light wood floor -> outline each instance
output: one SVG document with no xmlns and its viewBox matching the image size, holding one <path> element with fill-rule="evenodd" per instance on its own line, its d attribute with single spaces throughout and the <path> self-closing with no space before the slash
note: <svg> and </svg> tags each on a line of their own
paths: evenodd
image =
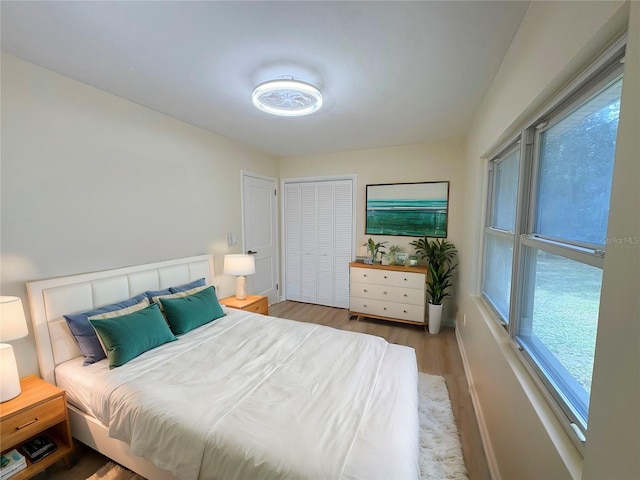
<svg viewBox="0 0 640 480">
<path fill-rule="evenodd" d="M 440 334 L 432 335 L 425 333 L 422 327 L 367 319 L 358 321 L 349 319 L 347 310 L 288 301 L 270 306 L 270 315 L 331 326 L 335 328 L 366 333 L 381 336 L 391 343 L 401 344 L 413 347 L 416 351 L 418 368 L 421 372 L 443 376 L 446 381 L 459 431 L 464 456 L 470 480 L 491 480 L 482 446 L 475 416 L 454 331 L 452 328 L 443 328 Z M 74 467 L 70 470 L 66 469 L 63 462 L 59 462 L 34 478 L 38 480 L 84 480 L 109 460 L 76 440 L 76 451 L 74 455 Z"/>
</svg>

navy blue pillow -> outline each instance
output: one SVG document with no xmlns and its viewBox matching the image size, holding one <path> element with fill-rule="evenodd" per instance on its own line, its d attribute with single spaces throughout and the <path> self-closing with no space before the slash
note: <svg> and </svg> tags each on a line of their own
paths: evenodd
<svg viewBox="0 0 640 480">
<path fill-rule="evenodd" d="M 171 287 L 165 289 L 154 291 L 146 291 L 145 294 L 148 298 L 151 303 L 153 303 L 153 297 L 168 295 L 174 293 L 178 293 L 192 289 L 197 287 L 206 285 L 204 277 L 197 280 L 189 283 Z"/>
<path fill-rule="evenodd" d="M 145 291 L 145 296 L 149 299 L 150 303 L 153 303 L 153 297 L 155 297 L 167 295 L 171 294 L 171 292 L 169 288 L 164 289 L 155 291 Z"/>
<path fill-rule="evenodd" d="M 137 304 L 146 298 L 146 294 L 141 294 L 135 297 L 90 311 L 68 315 L 64 315 L 65 320 L 78 344 L 80 350 L 85 357 L 83 365 L 89 365 L 105 358 L 105 353 L 99 341 L 95 330 L 87 318 L 92 316 L 119 310 L 132 306 Z"/>
<path fill-rule="evenodd" d="M 206 285 L 204 277 L 189 283 L 169 288 L 170 293 L 178 293 L 190 290 L 194 288 L 200 287 Z"/>
</svg>

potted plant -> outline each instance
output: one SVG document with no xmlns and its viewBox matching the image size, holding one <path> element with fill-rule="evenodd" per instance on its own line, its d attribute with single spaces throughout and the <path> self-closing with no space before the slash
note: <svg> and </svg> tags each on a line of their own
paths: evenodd
<svg viewBox="0 0 640 480">
<path fill-rule="evenodd" d="M 396 254 L 400 252 L 401 249 L 399 245 L 391 245 L 389 248 L 389 254 L 388 252 L 389 260 L 390 264 L 395 264 Z"/>
<path fill-rule="evenodd" d="M 384 252 L 384 244 L 388 242 L 379 242 L 377 243 L 372 240 L 371 236 L 368 240 L 367 245 L 368 250 L 371 256 L 371 263 L 377 263 L 377 257 L 379 252 Z"/>
<path fill-rule="evenodd" d="M 445 239 L 430 239 L 426 236 L 424 238 L 409 243 L 415 247 L 417 256 L 427 261 L 428 274 L 427 285 L 427 291 L 430 297 L 429 306 L 429 333 L 435 334 L 439 333 L 442 314 L 442 303 L 445 297 L 450 296 L 451 278 L 457 264 L 453 263 L 457 252 L 455 245 Z"/>
</svg>

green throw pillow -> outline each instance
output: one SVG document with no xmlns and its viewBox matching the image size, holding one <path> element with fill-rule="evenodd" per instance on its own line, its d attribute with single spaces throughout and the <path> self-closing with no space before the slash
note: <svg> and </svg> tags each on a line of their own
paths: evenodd
<svg viewBox="0 0 640 480">
<path fill-rule="evenodd" d="M 165 343 L 177 340 L 169 328 L 157 304 L 148 307 L 133 313 L 110 319 L 99 319 L 89 320 L 95 329 L 107 354 L 110 369 L 120 366 L 143 353 Z"/>
<path fill-rule="evenodd" d="M 221 317 L 225 315 L 218 301 L 213 287 L 209 287 L 199 292 L 182 298 L 158 298 L 162 304 L 165 315 L 173 333 L 176 335 L 182 335 L 196 328 Z"/>
</svg>

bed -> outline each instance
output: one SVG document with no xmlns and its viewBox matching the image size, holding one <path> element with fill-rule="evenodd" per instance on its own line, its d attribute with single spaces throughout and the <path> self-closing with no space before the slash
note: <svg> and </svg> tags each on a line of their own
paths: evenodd
<svg viewBox="0 0 640 480">
<path fill-rule="evenodd" d="M 415 353 L 411 348 L 390 344 L 378 337 L 220 307 L 224 315 L 111 369 L 106 359 L 84 366 L 84 358 L 63 316 L 128 299 L 147 291 L 188 283 L 203 278 L 206 285 L 214 284 L 213 256 L 205 255 L 32 282 L 27 286 L 42 378 L 67 390 L 73 437 L 149 479 L 316 478 L 419 478 L 417 371 Z"/>
</svg>

